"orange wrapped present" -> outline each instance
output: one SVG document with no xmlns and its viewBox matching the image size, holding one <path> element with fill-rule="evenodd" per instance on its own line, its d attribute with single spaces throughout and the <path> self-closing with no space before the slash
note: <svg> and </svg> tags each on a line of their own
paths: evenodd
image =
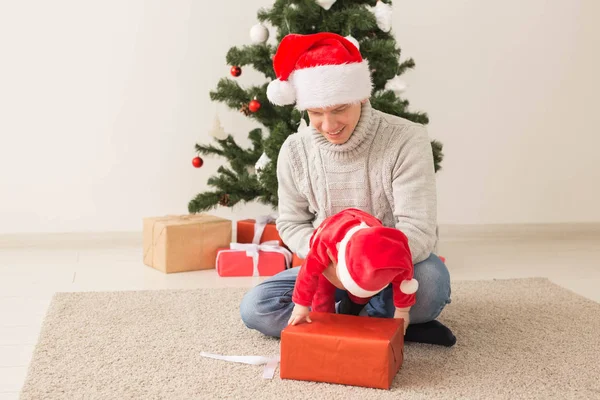
<svg viewBox="0 0 600 400">
<path fill-rule="evenodd" d="M 301 266 L 303 264 L 304 260 L 305 259 L 300 258 L 296 253 L 293 253 L 292 266 L 293 267 Z"/>
<path fill-rule="evenodd" d="M 375 318 L 326 313 L 311 312 L 312 323 L 303 323 L 295 326 L 289 325 L 281 331 L 281 353 L 280 378 L 285 379 L 324 382 L 375 388 L 389 389 L 395 376 L 401 367 L 403 361 L 404 331 L 402 319 Z"/>
<path fill-rule="evenodd" d="M 237 243 L 251 243 L 258 244 L 270 241 L 277 240 L 280 246 L 284 246 L 283 242 L 277 230 L 274 217 L 270 216 L 265 216 L 252 219 L 239 220 L 237 223 Z"/>
<path fill-rule="evenodd" d="M 292 254 L 289 250 L 283 247 L 279 246 L 277 241 L 272 241 L 261 244 L 253 244 L 231 243 L 229 249 L 220 249 L 217 255 L 216 264 L 216 268 L 219 275 L 224 277 L 245 276 L 272 276 L 283 271 L 291 266 Z"/>
</svg>

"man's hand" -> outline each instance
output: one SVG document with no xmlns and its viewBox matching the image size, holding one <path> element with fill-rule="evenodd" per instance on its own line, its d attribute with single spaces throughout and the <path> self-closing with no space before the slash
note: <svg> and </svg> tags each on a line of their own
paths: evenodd
<svg viewBox="0 0 600 400">
<path fill-rule="evenodd" d="M 404 321 L 404 334 L 406 334 L 406 330 L 408 326 L 410 323 L 409 310 L 410 312 L 411 307 L 408 307 L 404 308 L 397 308 L 395 309 L 394 318 L 402 318 Z"/>
<path fill-rule="evenodd" d="M 303 306 L 296 304 L 293 309 L 292 314 L 288 322 L 288 325 L 294 325 L 299 324 L 305 321 L 306 319 L 306 322 L 310 323 L 312 322 L 309 316 L 309 308 L 305 306 Z"/>
</svg>

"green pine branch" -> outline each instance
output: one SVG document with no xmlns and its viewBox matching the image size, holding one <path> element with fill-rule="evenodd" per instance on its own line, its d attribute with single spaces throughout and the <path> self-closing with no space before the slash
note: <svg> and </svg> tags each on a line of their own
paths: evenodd
<svg viewBox="0 0 600 400">
<path fill-rule="evenodd" d="M 253 145 L 251 149 L 243 149 L 236 143 L 234 138 L 230 135 L 226 138 L 222 140 L 214 139 L 219 144 L 220 149 L 213 145 L 209 145 L 195 144 L 196 153 L 206 155 L 215 155 L 224 157 L 231 163 L 234 170 L 239 171 L 250 165 L 254 165 L 262 153 L 262 130 L 258 128 L 250 132 L 251 139 Z"/>
<path fill-rule="evenodd" d="M 278 107 L 272 104 L 268 99 L 266 95 L 266 90 L 268 82 L 260 86 L 252 86 L 245 90 L 235 81 L 229 78 L 222 78 L 217 85 L 217 91 L 210 91 L 210 97 L 213 101 L 217 101 L 225 103 L 231 108 L 235 110 L 239 110 L 244 106 L 249 104 L 251 100 L 256 99 L 261 103 L 260 109 L 256 112 L 251 113 L 247 115 L 268 128 L 272 127 L 277 121 L 290 121 L 292 117 L 292 107 Z"/>
<path fill-rule="evenodd" d="M 194 213 L 205 212 L 210 210 L 216 208 L 219 204 L 225 193 L 218 191 L 207 191 L 209 192 L 204 192 L 197 195 L 188 203 L 188 213 Z"/>
<path fill-rule="evenodd" d="M 443 151 L 443 147 L 442 143 L 436 140 L 434 140 L 430 143 L 432 144 L 432 148 L 434 160 L 435 173 L 442 169 L 441 168 L 441 163 L 443 160 L 444 156 Z"/>
<path fill-rule="evenodd" d="M 276 190 L 263 190 L 261 201 L 266 204 L 271 204 L 276 206 L 278 202 L 277 189 L 278 185 L 276 167 L 277 169 L 277 159 L 272 159 L 272 162 L 268 164 L 262 172 L 261 177 L 261 183 L 263 188 L 273 188 Z"/>
<path fill-rule="evenodd" d="M 255 129 L 250 132 L 248 137 L 252 144 L 253 148 L 253 154 L 254 156 L 258 155 L 258 157 L 260 157 L 263 146 L 263 142 L 262 129 L 258 128 L 256 129 Z"/>
<path fill-rule="evenodd" d="M 406 71 L 407 70 L 412 69 L 415 67 L 415 63 L 413 59 L 411 58 L 409 58 L 399 65 L 397 75 L 401 75 L 405 73 Z"/>
<path fill-rule="evenodd" d="M 223 151 L 224 155 L 229 161 L 232 167 L 239 175 L 247 171 L 247 166 L 254 166 L 258 160 L 262 153 L 262 130 L 258 127 L 249 134 L 256 138 L 253 142 L 253 147 L 250 149 L 242 149 L 231 136 L 228 137 L 223 145 Z"/>
<path fill-rule="evenodd" d="M 234 80 L 227 78 L 223 78 L 218 81 L 217 90 L 209 92 L 211 100 L 223 102 L 233 109 L 239 109 L 243 104 L 247 104 L 250 100 L 248 93 Z"/>
<path fill-rule="evenodd" d="M 279 107 L 272 104 L 268 99 L 266 93 L 268 83 L 263 84 L 265 85 L 252 87 L 247 90 L 250 95 L 250 98 L 258 100 L 261 104 L 260 109 L 256 112 L 250 114 L 250 117 L 270 129 L 277 121 L 284 120 L 288 120 L 291 116 L 288 108 Z"/>
<path fill-rule="evenodd" d="M 405 99 L 398 98 L 393 91 L 387 90 L 386 91 L 376 92 L 371 98 L 371 103 L 374 108 L 380 111 L 394 115 L 425 125 L 429 123 L 429 119 L 426 113 L 418 112 L 412 112 L 408 111 L 409 101 Z"/>
<path fill-rule="evenodd" d="M 225 59 L 229 65 L 250 66 L 266 76 L 267 82 L 262 85 L 242 87 L 243 78 L 232 79 L 224 78 L 218 82 L 216 90 L 210 92 L 211 99 L 225 104 L 238 112 L 254 98 L 261 103 L 260 110 L 247 115 L 266 128 L 265 136 L 261 129 L 254 129 L 248 134 L 251 144 L 250 148 L 241 148 L 231 136 L 223 140 L 217 140 L 217 145 L 196 145 L 196 152 L 203 154 L 211 154 L 223 157 L 228 161 L 228 166 L 219 167 L 216 175 L 208 178 L 208 185 L 215 190 L 198 194 L 188 205 L 190 212 L 206 211 L 219 205 L 232 207 L 241 202 L 255 201 L 277 207 L 277 160 L 281 146 L 288 136 L 296 132 L 301 118 L 306 117 L 292 106 L 278 107 L 271 104 L 266 97 L 266 90 L 269 80 L 276 79 L 272 66 L 272 59 L 277 47 L 265 44 L 230 48 Z M 289 33 L 307 34 L 328 31 L 344 36 L 351 35 L 360 43 L 360 50 L 372 70 L 374 89 L 371 103 L 375 109 L 425 125 L 430 121 L 426 113 L 411 111 L 409 101 L 399 97 L 393 92 L 384 88 L 388 80 L 415 67 L 414 59 L 410 59 L 400 62 L 401 51 L 392 32 L 383 32 L 377 27 L 375 17 L 364 5 L 375 6 L 378 0 L 337 0 L 329 10 L 325 10 L 313 0 L 275 0 L 271 8 L 258 10 L 258 21 L 269 23 L 275 27 L 278 43 Z M 444 157 L 442 144 L 435 140 L 431 142 L 436 173 L 441 169 L 441 163 Z M 264 152 L 271 161 L 261 172 L 260 178 L 250 170 Z"/>
<path fill-rule="evenodd" d="M 342 0 L 344 4 L 349 4 L 364 5 L 375 6 L 377 2 L 377 0 Z M 391 0 L 383 0 L 384 3 L 391 4 Z"/>
<path fill-rule="evenodd" d="M 195 144 L 195 149 L 198 154 L 207 155 L 213 155 L 222 156 L 224 155 L 224 151 L 212 145 L 207 145 Z"/>
<path fill-rule="evenodd" d="M 279 122 L 272 128 L 271 133 L 268 140 L 265 141 L 264 151 L 268 157 L 272 160 L 276 160 L 280 150 L 281 146 L 290 134 L 294 134 L 297 130 L 297 126 L 291 127 L 285 122 Z M 299 117 L 298 120 L 299 123 Z"/>
<path fill-rule="evenodd" d="M 361 46 L 361 51 L 365 59 L 369 60 L 369 66 L 373 71 L 372 78 L 375 90 L 380 90 L 384 88 L 387 81 L 397 75 L 399 68 L 398 60 L 400 55 L 400 50 L 396 48 L 396 42 L 392 39 L 372 39 L 364 42 Z"/>
<path fill-rule="evenodd" d="M 336 13 L 330 13 L 324 14 L 324 18 L 322 22 L 322 30 L 325 31 L 336 32 L 343 36 L 351 35 L 359 40 L 363 37 L 367 36 L 371 32 L 377 29 L 376 20 L 373 14 L 362 5 L 354 5 L 340 10 Z"/>
<path fill-rule="evenodd" d="M 275 53 L 276 49 L 269 45 L 265 44 L 259 44 L 257 45 L 244 46 L 243 48 L 234 47 L 229 50 L 226 56 L 227 64 L 233 66 L 241 66 L 252 65 L 254 69 L 264 74 L 267 78 L 274 79 L 276 78 L 273 68 L 271 58 Z"/>
<path fill-rule="evenodd" d="M 264 8 L 259 10 L 257 14 L 257 19 L 262 22 L 268 22 L 277 28 L 277 42 L 281 41 L 283 37 L 290 33 L 294 33 L 307 34 L 316 32 L 316 27 L 320 26 L 322 15 L 324 10 L 313 0 L 280 1 L 275 2 L 273 6 L 269 9 Z M 295 8 L 290 5 L 294 4 Z"/>
<path fill-rule="evenodd" d="M 209 185 L 217 188 L 217 190 L 204 192 L 197 195 L 188 203 L 188 211 L 191 213 L 205 212 L 215 208 L 220 205 L 232 207 L 241 202 L 249 202 L 256 199 L 260 202 L 268 204 L 262 191 L 262 187 L 256 178 L 246 175 L 237 181 L 237 185 L 233 186 L 229 183 L 222 186 L 220 180 L 209 180 Z"/>
<path fill-rule="evenodd" d="M 210 177 L 207 182 L 208 185 L 214 187 L 218 188 L 225 193 L 233 192 L 237 190 L 236 183 L 236 178 L 234 173 L 223 166 L 219 166 L 218 171 L 219 175 L 215 175 Z"/>
</svg>

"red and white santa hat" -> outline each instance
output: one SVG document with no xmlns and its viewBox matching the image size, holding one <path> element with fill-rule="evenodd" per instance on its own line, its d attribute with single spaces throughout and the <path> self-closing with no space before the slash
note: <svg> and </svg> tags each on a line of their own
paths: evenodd
<svg viewBox="0 0 600 400">
<path fill-rule="evenodd" d="M 267 97 L 273 104 L 281 106 L 296 103 L 296 108 L 303 110 L 310 108 L 323 108 L 336 105 L 357 103 L 370 97 L 373 86 L 368 62 L 362 58 L 356 42 L 333 33 L 323 32 L 309 35 L 291 34 L 284 37 L 280 44 L 274 57 L 273 65 L 277 79 L 269 83 L 267 90 Z"/>
<path fill-rule="evenodd" d="M 338 247 L 338 276 L 342 284 L 349 292 L 358 297 L 367 298 L 375 295 L 387 287 L 399 274 L 405 277 L 400 286 L 400 291 L 406 295 L 414 294 L 418 288 L 418 283 L 413 277 L 414 272 L 411 253 L 408 246 L 408 241 L 405 235 L 398 229 L 386 227 L 369 227 L 364 222 L 348 231 Z"/>
</svg>

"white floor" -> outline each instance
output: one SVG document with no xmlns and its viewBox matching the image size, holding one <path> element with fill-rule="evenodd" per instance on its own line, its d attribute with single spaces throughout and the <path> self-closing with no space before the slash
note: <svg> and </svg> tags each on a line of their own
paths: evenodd
<svg viewBox="0 0 600 400">
<path fill-rule="evenodd" d="M 258 283 L 260 278 L 219 278 L 213 270 L 166 275 L 142 264 L 142 252 L 140 244 L 135 241 L 129 245 L 100 244 L 71 246 L 58 243 L 24 247 L 0 247 L 0 400 L 17 399 L 24 380 L 44 315 L 54 293 L 61 291 L 100 291 L 213 287 L 249 287 Z M 595 301 L 600 302 L 600 237 L 571 240 L 513 239 L 459 240 L 440 243 L 439 253 L 446 257 L 453 280 L 473 280 L 499 278 L 513 278 L 542 276 Z"/>
</svg>

